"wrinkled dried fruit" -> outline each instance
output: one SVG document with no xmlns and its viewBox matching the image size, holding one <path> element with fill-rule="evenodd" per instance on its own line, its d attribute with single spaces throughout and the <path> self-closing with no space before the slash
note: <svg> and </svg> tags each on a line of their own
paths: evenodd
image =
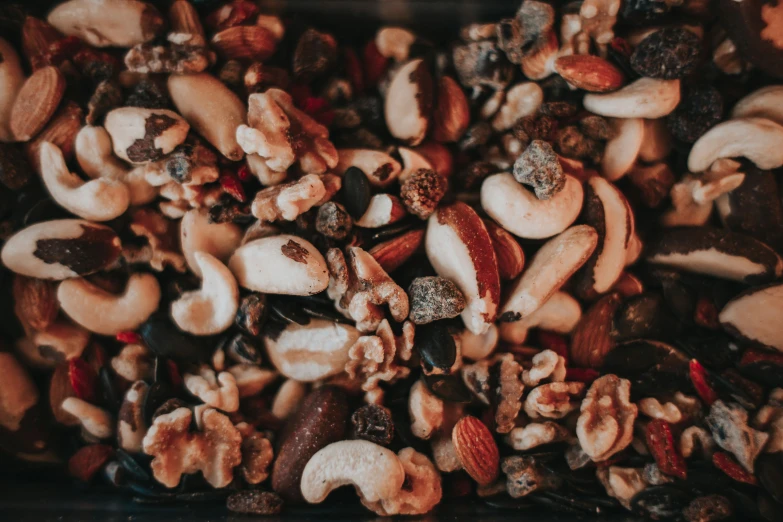
<svg viewBox="0 0 783 522">
<path fill-rule="evenodd" d="M 677 27 L 666 27 L 651 34 L 639 43 L 631 57 L 631 65 L 640 75 L 652 78 L 671 80 L 683 78 L 692 72 L 697 65 L 700 52 L 700 40 L 698 36 L 688 29 Z"/>
<path fill-rule="evenodd" d="M 671 428 L 668 422 L 660 419 L 654 419 L 647 425 L 646 432 L 646 436 L 647 446 L 655 459 L 659 469 L 665 474 L 685 479 L 687 474 L 685 462 L 675 443 Z"/>
<path fill-rule="evenodd" d="M 353 437 L 369 441 L 383 446 L 387 446 L 393 441 L 395 430 L 391 410 L 382 406 L 373 404 L 369 404 L 361 407 L 355 411 L 351 417 L 352 429 L 351 433 Z"/>
</svg>

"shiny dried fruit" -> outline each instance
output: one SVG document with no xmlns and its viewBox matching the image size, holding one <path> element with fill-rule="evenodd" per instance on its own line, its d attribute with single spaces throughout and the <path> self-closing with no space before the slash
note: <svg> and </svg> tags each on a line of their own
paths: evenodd
<svg viewBox="0 0 783 522">
<path fill-rule="evenodd" d="M 689 364 L 689 373 L 691 381 L 696 391 L 702 400 L 706 405 L 711 406 L 718 398 L 717 393 L 713 390 L 708 381 L 706 371 L 702 365 L 695 359 L 692 359 Z"/>
<path fill-rule="evenodd" d="M 639 43 L 630 58 L 631 65 L 636 72 L 645 77 L 669 80 L 684 78 L 694 70 L 698 62 L 701 48 L 700 38 L 693 32 L 687 29 L 679 27 L 666 27 L 652 33 Z"/>
<path fill-rule="evenodd" d="M 654 419 L 648 423 L 646 430 L 646 436 L 647 446 L 655 459 L 660 471 L 668 475 L 675 476 L 685 480 L 687 473 L 686 464 L 675 443 L 670 424 L 662 419 Z"/>
</svg>

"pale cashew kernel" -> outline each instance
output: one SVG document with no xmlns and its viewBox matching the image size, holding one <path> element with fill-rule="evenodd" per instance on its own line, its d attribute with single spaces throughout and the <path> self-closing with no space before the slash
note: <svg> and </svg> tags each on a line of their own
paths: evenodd
<svg viewBox="0 0 783 522">
<path fill-rule="evenodd" d="M 58 146 L 45 141 L 40 147 L 40 168 L 43 181 L 52 198 L 61 206 L 79 217 L 93 221 L 107 221 L 122 215 L 128 207 L 130 202 L 129 190 L 122 182 L 105 178 L 101 178 L 85 182 L 69 171 L 62 153 Z"/>
<path fill-rule="evenodd" d="M 232 223 L 210 223 L 208 213 L 205 209 L 194 209 L 189 211 L 183 216 L 180 226 L 180 239 L 181 247 L 189 268 L 196 275 L 201 277 L 201 269 L 199 264 L 196 260 L 196 253 L 201 252 L 210 254 L 222 262 L 226 262 L 242 241 L 242 231 L 238 226 Z"/>
<path fill-rule="evenodd" d="M 745 157 L 754 163 L 761 169 L 769 170 L 777 168 L 783 165 L 783 126 L 765 118 L 742 118 L 723 122 L 713 127 L 703 135 L 694 143 L 688 158 L 688 169 L 694 173 L 706 171 L 717 160 L 723 158 Z"/>
<path fill-rule="evenodd" d="M 401 450 L 398 455 L 406 474 L 407 487 L 401 489 L 398 494 L 391 498 L 383 498 L 376 502 L 362 500 L 363 505 L 381 516 L 402 515 L 420 515 L 430 512 L 440 501 L 442 496 L 441 475 L 427 456 L 409 447 Z"/>
<path fill-rule="evenodd" d="M 411 388 L 409 396 L 408 407 L 410 416 L 412 420 L 411 431 L 414 436 L 423 439 L 429 439 L 432 435 L 441 425 L 443 421 L 444 408 L 443 401 L 429 391 L 424 381 L 418 380 Z"/>
<path fill-rule="evenodd" d="M 215 257 L 207 253 L 197 251 L 195 258 L 201 270 L 202 276 L 202 285 L 199 290 L 183 293 L 180 298 L 171 304 L 171 316 L 176 325 L 184 331 L 197 335 L 212 335 L 224 331 L 232 325 L 239 303 L 239 291 L 237 283 L 231 271 Z"/>
<path fill-rule="evenodd" d="M 646 118 L 653 119 L 665 116 L 672 112 L 680 100 L 680 80 L 662 80 L 643 77 L 616 91 L 604 94 L 589 93 L 584 96 L 583 103 L 585 109 L 599 115 L 620 118 Z"/>
<path fill-rule="evenodd" d="M 105 439 L 111 437 L 114 433 L 114 423 L 112 417 L 108 412 L 81 399 L 74 397 L 67 397 L 62 404 L 62 408 L 65 412 L 69 413 L 77 418 L 81 424 L 85 432 L 99 439 Z"/>
<path fill-rule="evenodd" d="M 63 281 L 59 286 L 57 295 L 62 311 L 77 323 L 94 333 L 113 336 L 122 331 L 134 330 L 146 320 L 158 307 L 161 295 L 159 284 L 153 275 L 144 273 L 132 274 L 128 282 L 125 291 L 120 295 L 111 294 L 81 278 Z"/>
<path fill-rule="evenodd" d="M 738 101 L 734 107 L 731 114 L 731 119 L 754 117 L 766 118 L 782 125 L 783 125 L 783 85 L 771 85 L 757 90 L 747 95 Z"/>
<path fill-rule="evenodd" d="M 613 137 L 607 141 L 601 161 L 601 171 L 603 176 L 610 181 L 616 181 L 629 172 L 634 165 L 641 151 L 645 135 L 644 120 L 640 118 L 619 118 L 611 120 L 613 131 Z"/>
<path fill-rule="evenodd" d="M 199 371 L 199 375 L 189 374 L 186 373 L 183 377 L 184 386 L 189 392 L 200 399 L 209 406 L 228 412 L 235 412 L 239 407 L 239 394 L 235 378 L 231 373 L 225 372 L 221 372 L 216 376 L 215 371 L 206 366 L 202 366 Z"/>
<path fill-rule="evenodd" d="M 554 294 L 537 310 L 531 314 L 515 322 L 501 323 L 499 328 L 501 340 L 515 344 L 525 344 L 530 329 L 537 328 L 562 334 L 567 334 L 571 332 L 579 321 L 582 314 L 581 307 L 578 301 L 565 292 L 558 291 Z"/>
<path fill-rule="evenodd" d="M 654 419 L 660 419 L 670 423 L 677 423 L 681 421 L 683 417 L 682 413 L 677 405 L 671 402 L 662 403 L 656 398 L 651 397 L 642 399 L 638 403 L 639 411 L 643 414 Z"/>
<path fill-rule="evenodd" d="M 301 491 L 304 498 L 308 503 L 321 503 L 332 490 L 344 485 L 354 485 L 364 502 L 373 502 L 396 497 L 402 488 L 405 478 L 405 469 L 401 461 L 394 452 L 371 442 L 363 440 L 346 440 L 330 444 L 318 451 L 308 462 L 303 471 L 301 482 Z"/>
</svg>

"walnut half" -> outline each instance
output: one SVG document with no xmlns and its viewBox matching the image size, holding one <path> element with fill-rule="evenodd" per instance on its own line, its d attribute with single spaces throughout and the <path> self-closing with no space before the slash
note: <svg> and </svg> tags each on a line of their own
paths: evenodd
<svg viewBox="0 0 783 522">
<path fill-rule="evenodd" d="M 606 460 L 629 445 L 633 437 L 633 427 L 638 411 L 637 406 L 630 402 L 630 381 L 618 377 L 612 373 L 601 377 L 592 384 L 581 406 L 581 413 L 577 422 L 577 436 L 583 450 L 596 462 Z"/>
</svg>

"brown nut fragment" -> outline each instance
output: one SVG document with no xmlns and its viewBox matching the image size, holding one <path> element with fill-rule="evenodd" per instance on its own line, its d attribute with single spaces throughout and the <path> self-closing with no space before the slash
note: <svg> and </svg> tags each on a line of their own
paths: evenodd
<svg viewBox="0 0 783 522">
<path fill-rule="evenodd" d="M 243 490 L 230 495 L 227 500 L 227 508 L 233 512 L 246 514 L 265 515 L 277 515 L 282 511 L 283 505 L 283 499 L 275 493 L 271 492 L 255 490 Z"/>
<path fill-rule="evenodd" d="M 427 219 L 435 210 L 439 202 L 445 194 L 447 186 L 446 180 L 431 169 L 419 169 L 405 179 L 401 187 L 400 196 L 405 207 L 408 211 L 422 219 Z"/>
<path fill-rule="evenodd" d="M 631 182 L 638 191 L 644 204 L 650 208 L 654 208 L 659 207 L 668 195 L 675 183 L 675 177 L 667 163 L 663 162 L 650 166 L 645 166 L 637 165 L 628 172 L 628 177 Z"/>
<path fill-rule="evenodd" d="M 243 436 L 241 446 L 242 460 L 239 469 L 242 473 L 245 480 L 250 484 L 259 484 L 268 478 L 271 471 L 271 466 L 274 459 L 274 454 L 271 442 L 261 433 L 251 429 L 249 434 Z"/>
<path fill-rule="evenodd" d="M 47 329 L 55 320 L 59 311 L 59 304 L 56 297 L 56 287 L 49 281 L 17 275 L 13 279 L 12 289 L 15 314 L 25 328 L 42 331 Z"/>
<path fill-rule="evenodd" d="M 441 475 L 427 456 L 409 447 L 402 450 L 397 454 L 405 472 L 405 480 L 403 486 L 398 494 L 390 498 L 383 498 L 376 502 L 362 501 L 363 505 L 380 516 L 405 515 L 421 515 L 430 512 L 440 501 L 442 496 Z"/>
<path fill-rule="evenodd" d="M 410 145 L 418 145 L 423 141 L 427 133 L 433 101 L 433 80 L 423 59 L 417 59 L 409 62 L 401 67 L 395 74 L 388 88 L 386 95 L 384 110 L 386 123 L 392 136 Z"/>
<path fill-rule="evenodd" d="M 522 381 L 526 386 L 535 387 L 542 383 L 545 379 L 551 382 L 564 382 L 566 375 L 565 358 L 552 350 L 546 349 L 533 356 L 532 361 L 532 367 L 525 370 L 522 375 Z"/>
<path fill-rule="evenodd" d="M 267 29 L 256 25 L 228 27 L 214 34 L 211 40 L 212 47 L 226 60 L 234 60 L 265 61 L 273 55 L 277 46 L 277 38 Z"/>
<path fill-rule="evenodd" d="M 443 76 L 438 80 L 436 103 L 433 114 L 433 138 L 439 142 L 446 143 L 458 141 L 466 131 L 470 121 L 470 110 L 466 96 L 457 82 L 449 76 Z"/>
<path fill-rule="evenodd" d="M 531 456 L 519 456 L 515 455 L 504 458 L 502 464 L 502 470 L 506 477 L 506 488 L 509 495 L 513 498 L 518 498 L 526 496 L 536 491 L 542 491 L 556 489 L 562 485 L 562 479 L 552 472 L 545 469 L 537 463 L 535 457 Z"/>
<path fill-rule="evenodd" d="M 470 416 L 465 416 L 457 422 L 452 432 L 452 439 L 456 453 L 466 472 L 480 485 L 488 485 L 495 481 L 499 473 L 499 452 L 491 432 L 478 418 Z"/>
<path fill-rule="evenodd" d="M 201 415 L 201 431 L 193 433 L 189 431 L 193 415 L 189 408 L 179 408 L 170 413 L 158 416 L 154 421 L 143 440 L 143 449 L 146 454 L 153 456 L 151 467 L 156 480 L 167 487 L 172 488 L 178 485 L 183 474 L 191 474 L 201 471 L 209 484 L 216 488 L 226 487 L 233 479 L 233 469 L 241 464 L 242 459 L 241 448 L 242 439 L 241 435 L 226 416 L 216 410 L 209 408 L 205 409 Z"/>
<path fill-rule="evenodd" d="M 368 252 L 387 273 L 391 273 L 407 261 L 419 248 L 423 242 L 424 238 L 424 230 L 411 230 L 400 235 L 394 238 L 376 245 Z"/>
<path fill-rule="evenodd" d="M 185 43 L 181 44 L 172 42 L 168 45 L 139 44 L 133 47 L 123 58 L 128 71 L 141 74 L 188 74 L 199 73 L 207 69 L 214 60 L 214 54 L 202 45 L 193 44 L 193 37 Z"/>
<path fill-rule="evenodd" d="M 633 425 L 638 413 L 638 409 L 636 405 L 630 402 L 630 381 L 619 378 L 615 375 L 609 374 L 598 378 L 591 386 L 581 406 L 581 413 L 577 422 L 576 432 L 581 446 L 584 451 L 593 461 L 598 462 L 606 460 L 629 445 L 633 437 Z"/>
<path fill-rule="evenodd" d="M 351 420 L 352 428 L 351 433 L 352 437 L 369 441 L 382 446 L 388 446 L 393 440 L 395 430 L 391 411 L 387 408 L 383 406 L 375 404 L 367 404 L 357 409 L 352 415 Z"/>
<path fill-rule="evenodd" d="M 374 331 L 380 325 L 384 315 L 381 306 L 387 304 L 394 320 L 401 322 L 409 315 L 409 300 L 404 290 L 395 283 L 370 254 L 358 247 L 347 247 L 345 256 L 339 249 L 330 249 L 327 254 L 330 277 L 328 291 L 329 297 L 333 299 L 338 310 L 355 321 L 358 330 L 364 332 Z"/>
<path fill-rule="evenodd" d="M 57 6 L 47 17 L 48 22 L 67 36 L 75 36 L 96 47 L 129 47 L 152 40 L 164 26 L 164 19 L 153 5 L 137 0 L 70 0 Z"/>
<path fill-rule="evenodd" d="M 331 34 L 320 32 L 312 28 L 308 28 L 300 36 L 293 54 L 292 69 L 295 77 L 305 82 L 309 82 L 325 74 L 334 66 L 337 59 L 337 42 Z"/>
<path fill-rule="evenodd" d="M 711 407 L 709 415 L 705 419 L 708 427 L 712 433 L 715 443 L 722 448 L 732 453 L 746 470 L 753 474 L 755 459 L 762 451 L 770 436 L 769 434 L 755 430 L 748 425 L 748 413 L 741 405 L 734 403 L 727 404 L 718 399 Z"/>
<path fill-rule="evenodd" d="M 464 296 L 455 283 L 445 278 L 432 276 L 413 279 L 408 291 L 411 306 L 410 319 L 415 324 L 425 324 L 441 319 L 457 317 L 465 307 L 466 303 Z"/>
<path fill-rule="evenodd" d="M 601 57 L 590 55 L 571 55 L 558 57 L 554 64 L 555 71 L 568 82 L 580 89 L 590 92 L 607 92 L 620 88 L 624 82 L 624 74 L 614 65 Z"/>
<path fill-rule="evenodd" d="M 118 446 L 129 453 L 140 453 L 142 450 L 142 445 L 143 439 L 148 430 L 148 426 L 144 416 L 143 408 L 149 391 L 149 386 L 143 381 L 136 381 L 131 386 L 126 393 L 117 415 L 118 417 L 117 434 Z"/>
<path fill-rule="evenodd" d="M 25 81 L 25 75 L 20 63 L 19 57 L 13 46 L 5 40 L 0 38 L 0 53 L 3 57 L 3 61 L 0 64 L 0 142 L 10 142 L 15 140 L 10 128 L 10 120 L 14 102 Z"/>
<path fill-rule="evenodd" d="M 532 419 L 537 419 L 542 417 L 554 419 L 561 419 L 579 407 L 578 399 L 584 391 L 585 384 L 578 382 L 553 382 L 535 387 L 526 397 L 524 405 L 525 413 Z"/>
<path fill-rule="evenodd" d="M 16 141 L 29 141 L 43 129 L 53 116 L 64 94 L 66 85 L 65 78 L 58 68 L 49 66 L 37 70 L 25 81 L 15 99 L 10 115 L 9 127 Z"/>
<path fill-rule="evenodd" d="M 321 178 L 313 174 L 309 174 L 295 181 L 263 189 L 256 194 L 251 209 L 254 216 L 263 221 L 270 222 L 281 220 L 292 221 L 312 207 L 321 203 L 326 198 L 326 188 Z"/>
<path fill-rule="evenodd" d="M 538 199 L 543 200 L 549 199 L 565 187 L 566 178 L 557 156 L 551 146 L 546 142 L 539 140 L 533 140 L 522 155 L 515 161 L 513 170 L 514 178 L 520 183 L 532 186 Z"/>
</svg>

